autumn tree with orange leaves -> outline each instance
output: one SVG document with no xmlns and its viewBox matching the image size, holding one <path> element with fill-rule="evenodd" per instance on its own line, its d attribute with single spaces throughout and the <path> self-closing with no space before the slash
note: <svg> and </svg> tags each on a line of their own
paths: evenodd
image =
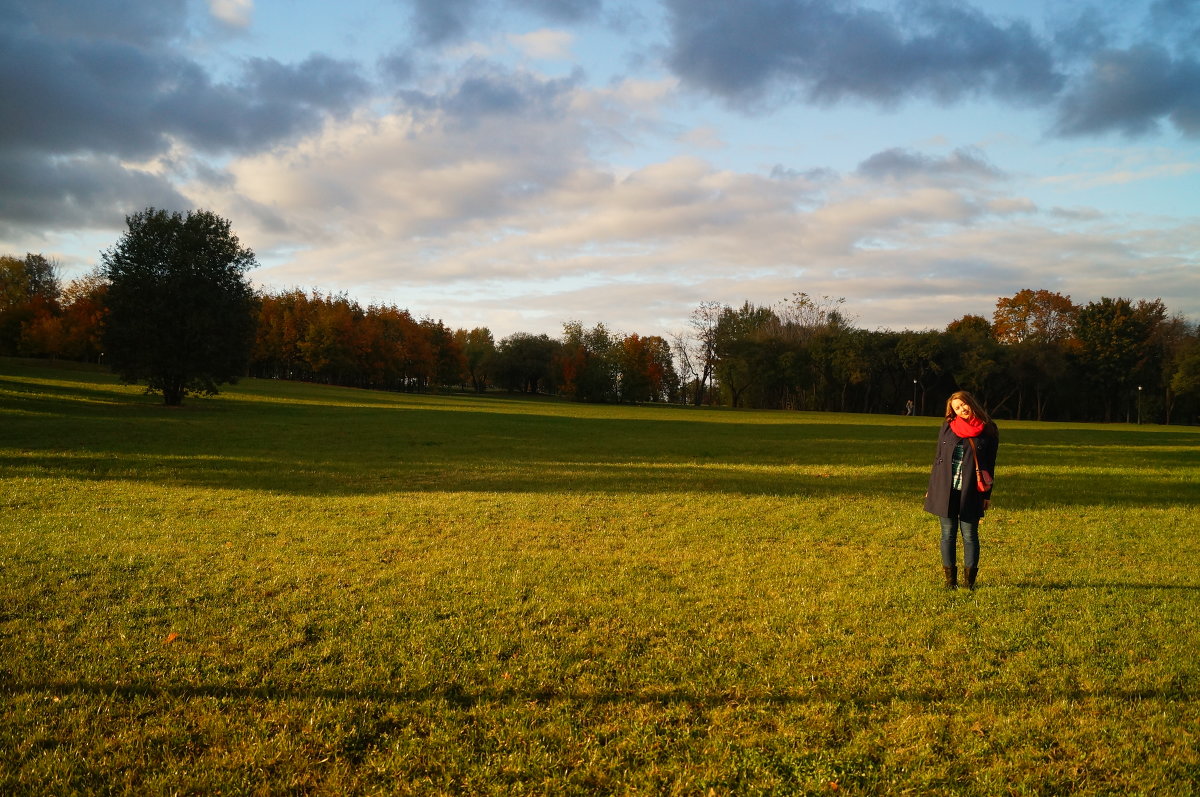
<svg viewBox="0 0 1200 797">
<path fill-rule="evenodd" d="M 676 401 L 679 394 L 679 380 L 673 364 L 670 344 L 663 338 L 658 336 L 642 337 L 635 333 L 626 336 L 622 339 L 616 352 L 620 401 L 636 403 L 654 401 Z"/>
<path fill-rule="evenodd" d="M 1045 290 L 1023 289 L 1011 297 L 998 298 L 993 318 L 992 331 L 996 340 L 1006 345 L 1029 341 L 1041 343 L 1060 343 L 1069 339 L 1072 335 L 1079 309 L 1068 296 Z"/>
</svg>

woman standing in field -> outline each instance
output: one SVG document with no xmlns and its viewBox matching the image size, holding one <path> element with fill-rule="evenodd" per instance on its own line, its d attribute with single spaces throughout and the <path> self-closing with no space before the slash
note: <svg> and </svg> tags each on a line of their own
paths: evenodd
<svg viewBox="0 0 1200 797">
<path fill-rule="evenodd" d="M 952 394 L 946 402 L 945 421 L 941 428 L 924 505 L 924 510 L 940 517 L 941 525 L 941 553 L 946 588 L 957 588 L 956 546 L 959 532 L 963 540 L 964 584 L 974 590 L 978 569 L 979 548 L 978 523 L 990 505 L 991 478 L 994 473 L 999 439 L 997 427 L 972 395 L 964 390 Z"/>
</svg>

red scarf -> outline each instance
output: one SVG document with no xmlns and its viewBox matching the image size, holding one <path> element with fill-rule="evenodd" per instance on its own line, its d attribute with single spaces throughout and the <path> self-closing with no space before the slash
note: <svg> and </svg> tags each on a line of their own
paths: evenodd
<svg viewBox="0 0 1200 797">
<path fill-rule="evenodd" d="M 976 417 L 966 420 L 956 415 L 949 423 L 950 428 L 953 433 L 960 438 L 971 438 L 980 435 L 984 429 L 984 424 L 980 419 Z"/>
</svg>

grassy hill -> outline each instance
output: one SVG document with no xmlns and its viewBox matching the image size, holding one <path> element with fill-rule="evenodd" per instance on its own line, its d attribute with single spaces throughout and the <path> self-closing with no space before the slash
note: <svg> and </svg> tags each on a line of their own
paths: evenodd
<svg viewBox="0 0 1200 797">
<path fill-rule="evenodd" d="M 1200 775 L 1200 557 L 1200 429 L 1003 423 L 995 508 L 983 523 L 980 589 L 950 593 L 941 590 L 936 520 L 920 511 L 937 419 L 656 407 L 609 407 L 491 396 L 411 396 L 252 380 L 174 410 L 99 371 L 0 358 L 0 793 L 739 793 L 1195 793 Z"/>
</svg>

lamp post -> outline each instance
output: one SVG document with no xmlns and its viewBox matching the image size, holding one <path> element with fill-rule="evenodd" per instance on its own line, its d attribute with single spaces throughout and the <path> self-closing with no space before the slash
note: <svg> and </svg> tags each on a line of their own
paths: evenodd
<svg viewBox="0 0 1200 797">
<path fill-rule="evenodd" d="M 1137 410 L 1138 424 L 1141 425 L 1142 423 L 1142 394 L 1143 388 L 1140 384 L 1137 389 L 1138 389 L 1138 403 Z"/>
<path fill-rule="evenodd" d="M 913 379 L 913 396 L 912 405 L 913 409 L 911 414 L 914 416 L 916 415 L 917 405 L 916 403 L 917 399 L 917 387 L 918 383 L 916 379 Z"/>
</svg>

